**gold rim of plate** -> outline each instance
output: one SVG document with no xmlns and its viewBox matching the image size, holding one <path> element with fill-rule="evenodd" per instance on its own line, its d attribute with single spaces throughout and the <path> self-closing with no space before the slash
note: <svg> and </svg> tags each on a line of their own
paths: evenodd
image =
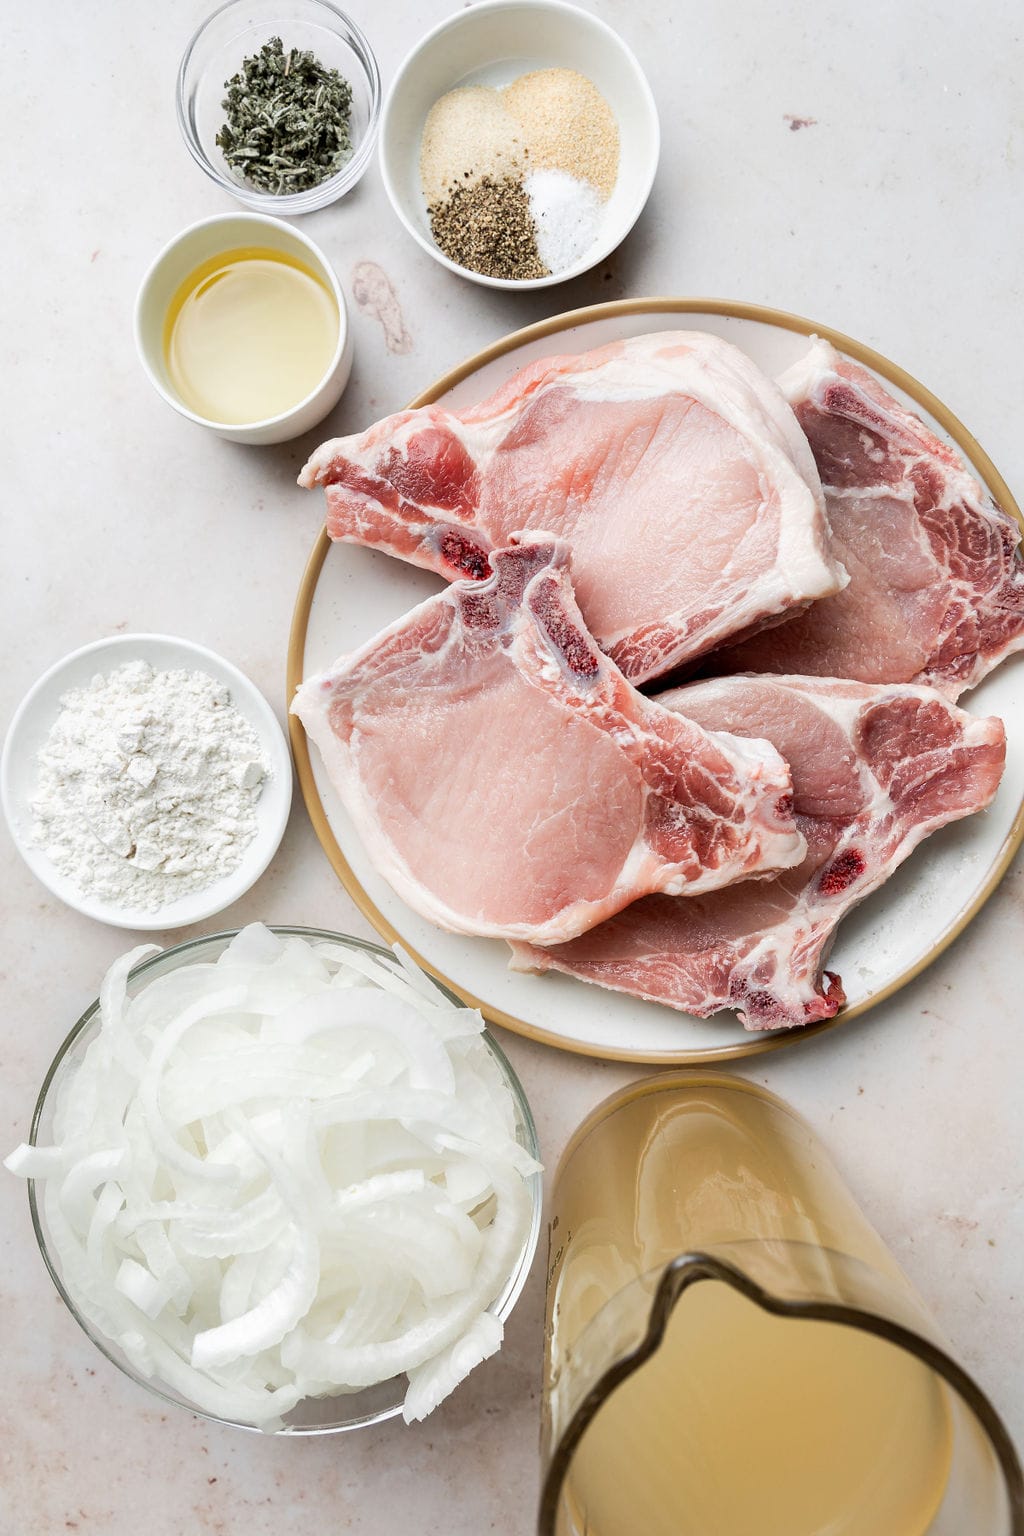
<svg viewBox="0 0 1024 1536">
<path fill-rule="evenodd" d="M 642 1051 L 621 1047 L 599 1046 L 561 1036 L 486 1004 L 416 951 L 379 910 L 352 870 L 333 834 L 314 779 L 307 737 L 299 718 L 289 713 L 289 732 L 302 795 L 317 838 L 347 893 L 378 934 L 389 944 L 399 942 L 423 968 L 484 1015 L 488 1021 L 535 1041 L 584 1056 L 635 1063 L 697 1066 L 758 1055 L 801 1042 L 857 1018 L 895 994 L 924 971 L 957 939 L 995 890 L 1024 839 L 1024 799 L 981 891 L 920 959 L 879 990 L 852 1007 L 840 1009 L 833 1018 L 785 1031 L 751 1035 L 750 1040 L 713 1047 Z M 801 334 L 826 338 L 839 350 L 880 375 L 921 406 L 956 443 L 982 479 L 994 500 L 1024 528 L 1024 518 L 1004 479 L 975 438 L 949 408 L 915 378 L 881 354 L 845 334 L 791 313 L 752 303 L 704 298 L 660 298 L 623 300 L 576 309 L 514 331 L 466 359 L 438 378 L 406 406 L 408 410 L 431 404 L 492 361 L 527 344 L 588 323 L 638 314 L 702 313 L 754 321 Z M 331 541 L 322 528 L 304 570 L 294 610 L 287 657 L 287 709 L 302 679 L 308 625 L 313 599 Z"/>
</svg>

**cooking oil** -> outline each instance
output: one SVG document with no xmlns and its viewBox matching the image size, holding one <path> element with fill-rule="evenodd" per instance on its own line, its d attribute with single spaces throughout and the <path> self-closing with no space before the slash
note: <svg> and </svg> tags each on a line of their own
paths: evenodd
<svg viewBox="0 0 1024 1536">
<path fill-rule="evenodd" d="M 180 286 L 169 307 L 164 326 L 164 351 L 169 381 L 185 406 L 206 421 L 227 425 L 253 424 L 286 413 L 313 392 L 327 374 L 337 346 L 340 320 L 336 299 L 313 270 L 287 253 L 263 247 L 245 247 L 221 253 L 198 266 Z"/>
</svg>

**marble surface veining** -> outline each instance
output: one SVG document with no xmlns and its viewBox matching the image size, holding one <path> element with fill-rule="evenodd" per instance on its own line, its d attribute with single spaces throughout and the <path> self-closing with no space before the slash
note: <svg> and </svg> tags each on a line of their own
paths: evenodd
<svg viewBox="0 0 1024 1536">
<path fill-rule="evenodd" d="M 3 271 L 3 721 L 39 673 L 71 648 L 124 629 L 176 632 L 212 646 L 244 668 L 284 716 L 285 647 L 294 593 L 321 515 L 319 500 L 295 489 L 295 473 L 314 442 L 395 409 L 456 360 L 521 324 L 593 301 L 648 294 L 708 295 L 760 301 L 815 317 L 880 349 L 929 384 L 973 429 L 1019 497 L 1024 486 L 1020 417 L 1024 145 L 1022 28 L 1016 1 L 803 2 L 589 0 L 633 45 L 661 107 L 665 151 L 652 198 L 632 237 L 600 268 L 573 283 L 525 297 L 493 293 L 450 276 L 415 246 L 390 213 L 375 165 L 347 200 L 301 222 L 333 259 L 350 300 L 357 355 L 350 387 L 331 419 L 304 441 L 263 451 L 223 443 L 175 416 L 147 385 L 133 351 L 130 310 L 141 274 L 160 245 L 191 220 L 235 206 L 189 161 L 175 123 L 172 88 L 179 55 L 207 0 L 18 3 L 5 8 L 5 145 Z M 537 1264 L 501 1351 L 425 1424 L 294 1443 L 229 1432 L 157 1403 L 103 1362 L 54 1295 L 34 1247 L 23 1187 L 0 1178 L 0 1279 L 5 1390 L 0 1407 L 1 1536 L 280 1536 L 319 1531 L 436 1536 L 529 1536 L 535 1508 L 543 1264 Z M 1020 859 L 972 928 L 925 976 L 859 1023 L 739 1069 L 788 1098 L 822 1134 L 861 1203 L 930 1303 L 959 1356 L 989 1390 L 1019 1443 L 1024 1437 L 1022 1062 L 1019 980 L 1024 874 Z M 134 939 L 63 909 L 23 868 L 3 834 L 0 1124 L 5 1149 L 23 1136 L 45 1067 L 111 960 Z M 262 918 L 369 931 L 333 878 L 299 802 L 273 868 L 216 926 Z M 587 1109 L 639 1069 L 582 1060 L 507 1036 L 503 1040 L 533 1103 L 548 1164 Z M 386 87 L 409 42 L 453 8 L 453 0 L 347 0 L 376 47 Z"/>
</svg>

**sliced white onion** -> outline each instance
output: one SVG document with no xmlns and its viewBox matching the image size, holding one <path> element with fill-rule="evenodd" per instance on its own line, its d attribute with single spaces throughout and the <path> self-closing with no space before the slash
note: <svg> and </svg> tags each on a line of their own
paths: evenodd
<svg viewBox="0 0 1024 1536">
<path fill-rule="evenodd" d="M 145 959 L 159 952 L 159 946 L 146 944 L 137 947 L 115 961 L 108 970 L 101 984 L 99 998 L 101 1029 L 111 1043 L 112 1054 L 121 1059 L 131 1070 L 138 1071 L 140 1062 L 134 1043 L 124 1025 L 124 1016 L 127 993 L 127 981 L 130 971 Z"/>
<path fill-rule="evenodd" d="M 154 1376 L 204 1412 L 273 1430 L 304 1396 L 348 1393 L 407 1372 L 406 1420 L 423 1417 L 501 1342 L 501 1322 L 491 1313 L 523 1249 L 532 1216 L 526 1180 L 538 1167 L 517 1141 L 514 1106 L 500 1070 L 483 1041 L 480 1015 L 450 1002 L 400 953 L 401 970 L 371 954 L 327 942 L 277 936 L 255 924 L 232 941 L 215 964 L 193 963 L 156 977 L 130 998 L 127 975 L 150 948 L 134 951 L 111 968 L 101 988 L 99 1034 L 57 1083 L 52 1146 L 16 1148 L 5 1164 L 14 1173 L 48 1182 L 44 1202 L 50 1241 L 68 1292 L 88 1325 L 119 1345 L 139 1373 Z"/>
<path fill-rule="evenodd" d="M 122 1260 L 115 1277 L 115 1288 L 149 1318 L 154 1319 L 167 1304 L 170 1298 L 168 1287 L 155 1279 L 151 1271 L 132 1259 L 127 1258 Z"/>
<path fill-rule="evenodd" d="M 229 1364 L 241 1357 L 252 1356 L 279 1343 L 306 1313 L 315 1298 L 319 1282 L 319 1246 L 313 1232 L 293 1228 L 295 1251 L 288 1270 L 276 1287 L 247 1312 L 217 1327 L 200 1332 L 193 1339 L 190 1363 L 197 1368 Z"/>
<path fill-rule="evenodd" d="M 59 1173 L 64 1165 L 64 1150 L 60 1147 L 41 1147 L 22 1143 L 3 1160 L 3 1165 L 11 1173 L 30 1179 L 44 1179 Z"/>
<path fill-rule="evenodd" d="M 88 1231 L 95 1206 L 92 1196 L 97 1186 L 114 1177 L 125 1163 L 126 1153 L 124 1149 L 101 1148 L 88 1153 L 75 1161 L 61 1182 L 59 1196 L 62 1208 L 69 1222 L 81 1232 Z"/>
<path fill-rule="evenodd" d="M 218 966 L 225 969 L 247 966 L 255 968 L 271 967 L 284 953 L 283 940 L 263 924 L 253 923 L 240 931 L 224 951 L 217 962 Z"/>
<path fill-rule="evenodd" d="M 176 1243 L 179 1249 L 197 1257 L 229 1258 L 263 1251 L 270 1242 L 278 1238 L 287 1222 L 287 1209 L 276 1189 L 269 1188 L 263 1190 L 252 1199 L 233 1211 L 208 1210 L 185 1216 L 176 1233 Z"/>
<path fill-rule="evenodd" d="M 423 1168 L 403 1170 L 391 1173 L 379 1173 L 339 1191 L 333 1197 L 334 1210 L 341 1212 L 353 1210 L 363 1206 L 374 1205 L 392 1196 L 414 1194 L 425 1188 L 427 1180 Z"/>
<path fill-rule="evenodd" d="M 457 1341 L 437 1356 L 409 1372 L 409 1385 L 403 1409 L 404 1422 L 410 1423 L 421 1420 L 434 1410 L 477 1365 L 498 1351 L 503 1338 L 503 1325 L 500 1319 L 485 1311 L 477 1316 Z"/>
<path fill-rule="evenodd" d="M 195 1290 L 195 1275 L 179 1260 L 178 1253 L 167 1231 L 159 1221 L 148 1221 L 139 1224 L 135 1230 L 134 1237 L 141 1256 L 156 1279 L 167 1287 L 177 1312 L 182 1315 L 192 1302 Z"/>
</svg>

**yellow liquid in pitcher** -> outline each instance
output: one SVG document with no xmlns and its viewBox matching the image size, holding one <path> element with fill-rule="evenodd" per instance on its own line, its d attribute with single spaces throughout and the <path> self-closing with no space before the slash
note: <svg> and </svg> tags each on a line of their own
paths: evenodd
<svg viewBox="0 0 1024 1536">
<path fill-rule="evenodd" d="M 584 1536 L 924 1536 L 941 1503 L 950 1467 L 951 1428 L 944 1387 L 926 1366 L 898 1347 L 840 1324 L 772 1317 L 723 1282 L 704 1280 L 687 1289 L 675 1307 L 659 1351 L 615 1391 L 584 1434 L 566 1480 L 558 1533 Z"/>
<path fill-rule="evenodd" d="M 339 312 L 334 297 L 312 270 L 283 252 L 253 246 L 225 252 L 200 265 L 177 290 L 165 319 L 164 350 L 169 380 L 186 407 L 209 422 L 237 425 L 259 422 L 289 411 L 315 390 L 330 369 L 339 336 Z"/>
</svg>

